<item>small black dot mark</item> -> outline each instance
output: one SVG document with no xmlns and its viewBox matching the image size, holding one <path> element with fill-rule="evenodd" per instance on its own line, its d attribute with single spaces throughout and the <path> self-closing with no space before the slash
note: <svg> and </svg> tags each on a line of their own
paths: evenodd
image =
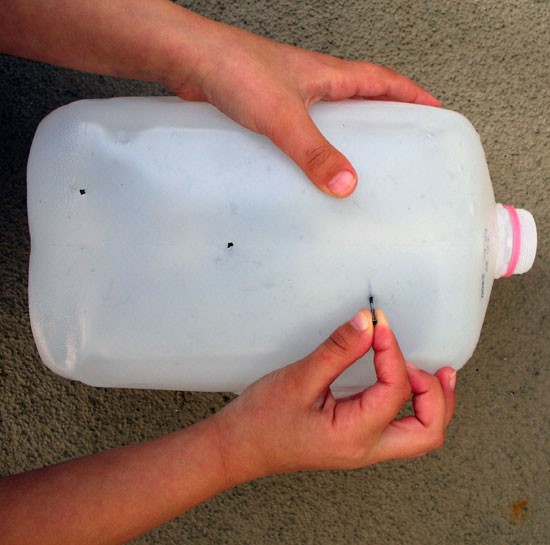
<svg viewBox="0 0 550 545">
<path fill-rule="evenodd" d="M 80 189 L 80 194 L 83 195 L 87 192 L 86 191 L 85 189 Z"/>
<path fill-rule="evenodd" d="M 234 246 L 234 243 L 232 242 L 228 242 L 227 244 L 227 248 L 230 248 Z"/>
</svg>

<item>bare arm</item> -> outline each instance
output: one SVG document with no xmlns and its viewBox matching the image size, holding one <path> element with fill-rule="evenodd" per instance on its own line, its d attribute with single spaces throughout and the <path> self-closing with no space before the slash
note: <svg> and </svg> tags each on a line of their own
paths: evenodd
<svg viewBox="0 0 550 545">
<path fill-rule="evenodd" d="M 244 126 L 268 137 L 297 164 L 317 187 L 331 196 L 346 197 L 352 193 L 357 183 L 357 174 L 348 159 L 325 139 L 309 116 L 308 107 L 316 101 L 355 98 L 380 98 L 438 106 L 439 102 L 411 80 L 389 69 L 366 62 L 352 62 L 278 43 L 231 26 L 204 18 L 166 0 L 43 0 L 10 0 L 0 4 L 0 51 L 90 72 L 160 82 L 183 99 L 207 101 Z"/>
<path fill-rule="evenodd" d="M 85 544 L 110 544 L 123 543 L 142 533 L 163 523 L 229 487 L 219 453 L 216 424 L 213 418 L 155 440 L 102 452 L 56 465 L 9 477 L 0 480 L 0 544 L 28 544 L 38 536 L 42 545 Z"/>
<path fill-rule="evenodd" d="M 442 370 L 436 378 L 406 367 L 394 337 L 384 324 L 377 326 L 377 342 L 367 312 L 341 327 L 330 340 L 308 358 L 261 379 L 214 418 L 154 441 L 113 450 L 1 480 L 0 485 L 0 543 L 29 543 L 29 536 L 41 535 L 41 543 L 121 543 L 185 511 L 222 490 L 248 480 L 283 471 L 365 465 L 393 457 L 419 454 L 439 445 L 455 404 L 450 370 Z M 209 101 L 241 124 L 269 137 L 294 160 L 318 187 L 332 196 L 348 196 L 356 185 L 356 174 L 348 160 L 327 142 L 312 122 L 306 110 L 314 101 L 377 97 L 435 105 L 439 103 L 410 80 L 390 70 L 368 63 L 348 62 L 276 43 L 201 17 L 164 0 L 129 0 L 85 2 L 79 0 L 11 1 L 0 6 L 0 48 L 4 52 L 87 71 L 161 82 L 184 99 Z M 374 344 L 380 383 L 357 398 L 335 402 L 327 388 L 333 379 Z M 395 422 L 393 418 L 412 389 L 419 417 Z M 389 408 L 385 411 L 368 409 L 371 403 Z"/>
<path fill-rule="evenodd" d="M 205 26 L 214 23 L 166 0 L 46 0 L 16 0 L 12 2 L 3 2 L 0 8 L 0 48 L 1 52 L 93 73 L 160 82 L 164 82 L 167 74 L 171 73 L 182 58 L 187 59 L 186 65 L 177 67 L 179 72 L 190 69 L 195 61 L 194 39 L 196 33 L 206 32 Z"/>
<path fill-rule="evenodd" d="M 112 450 L 0 480 L 0 543 L 14 545 L 27 544 L 39 534 L 41 545 L 77 544 L 82 545 L 122 543 L 178 515 L 219 492 L 243 482 L 271 474 L 299 470 L 361 467 L 388 459 L 421 455 L 441 445 L 454 408 L 454 372 L 446 367 L 435 376 L 406 366 L 395 338 L 380 311 L 378 325 L 374 329 L 368 311 L 362 311 L 337 331 L 309 356 L 261 379 L 216 415 L 198 424 L 153 441 Z M 353 398 L 334 400 L 329 388 L 334 379 L 373 346 L 375 352 L 375 365 L 379 382 Z M 397 414 L 412 392 L 416 415 L 394 420 Z"/>
</svg>

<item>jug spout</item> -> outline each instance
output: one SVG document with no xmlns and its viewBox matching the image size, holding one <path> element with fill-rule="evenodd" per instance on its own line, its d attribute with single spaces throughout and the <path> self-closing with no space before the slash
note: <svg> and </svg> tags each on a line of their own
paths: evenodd
<svg viewBox="0 0 550 545">
<path fill-rule="evenodd" d="M 537 243 L 537 233 L 534 218 L 530 212 L 508 205 L 496 204 L 498 232 L 499 239 L 497 264 L 495 272 L 495 278 L 508 277 L 514 274 L 521 274 L 527 272 L 532 266 L 535 258 Z"/>
</svg>

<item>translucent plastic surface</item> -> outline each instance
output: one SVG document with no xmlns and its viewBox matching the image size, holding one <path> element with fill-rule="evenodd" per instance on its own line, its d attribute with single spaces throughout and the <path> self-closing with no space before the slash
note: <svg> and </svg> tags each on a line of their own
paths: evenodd
<svg viewBox="0 0 550 545">
<path fill-rule="evenodd" d="M 466 119 L 453 112 L 423 106 L 359 101 L 316 105 L 311 112 L 322 132 L 351 159 L 361 179 L 354 196 L 340 201 L 321 194 L 291 162 L 265 138 L 241 128 L 210 106 L 162 98 L 132 98 L 77 102 L 48 115 L 37 131 L 28 165 L 28 200 L 32 245 L 29 298 L 33 331 L 43 361 L 57 373 L 94 385 L 176 389 L 238 391 L 267 372 L 304 356 L 368 301 L 370 284 L 377 305 L 385 309 L 407 359 L 432 372 L 444 365 L 462 366 L 474 351 L 480 332 L 496 267 L 498 239 L 495 204 L 485 158 L 477 133 Z M 339 394 L 359 389 L 375 380 L 370 354 L 347 371 L 336 385 Z"/>
</svg>

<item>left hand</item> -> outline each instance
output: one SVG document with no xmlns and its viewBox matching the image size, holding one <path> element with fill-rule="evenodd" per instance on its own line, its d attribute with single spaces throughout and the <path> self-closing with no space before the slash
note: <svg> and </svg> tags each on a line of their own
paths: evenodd
<svg viewBox="0 0 550 545">
<path fill-rule="evenodd" d="M 328 142 L 314 124 L 307 108 L 317 101 L 336 101 L 351 98 L 383 99 L 436 106 L 440 106 L 440 102 L 408 78 L 388 68 L 365 62 L 353 62 L 275 42 L 235 27 L 208 20 L 198 20 L 193 28 L 197 29 L 195 46 L 196 58 L 194 62 L 176 63 L 165 85 L 183 99 L 210 102 L 235 121 L 252 130 L 268 137 L 299 166 L 318 188 L 334 197 L 345 197 L 352 193 L 357 183 L 357 174 L 348 159 Z"/>
</svg>

